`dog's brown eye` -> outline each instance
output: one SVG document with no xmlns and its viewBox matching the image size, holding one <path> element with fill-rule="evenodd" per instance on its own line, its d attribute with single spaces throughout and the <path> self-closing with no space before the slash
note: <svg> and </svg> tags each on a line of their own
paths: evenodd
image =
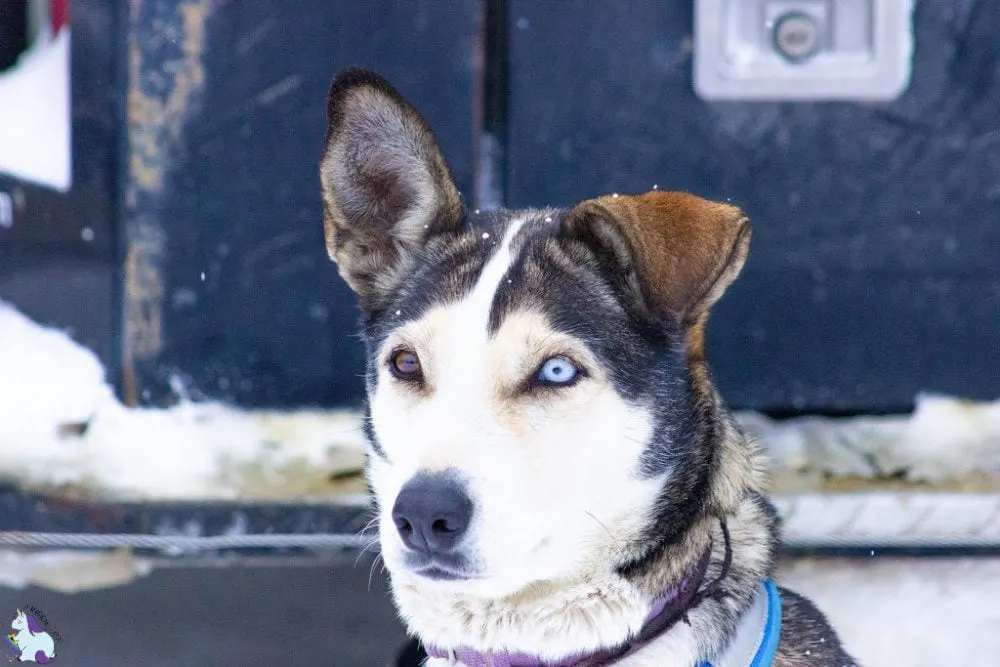
<svg viewBox="0 0 1000 667">
<path fill-rule="evenodd" d="M 390 369 L 397 378 L 404 379 L 414 379 L 419 377 L 421 371 L 421 367 L 419 359 L 415 353 L 409 350 L 395 350 L 390 359 Z"/>
</svg>

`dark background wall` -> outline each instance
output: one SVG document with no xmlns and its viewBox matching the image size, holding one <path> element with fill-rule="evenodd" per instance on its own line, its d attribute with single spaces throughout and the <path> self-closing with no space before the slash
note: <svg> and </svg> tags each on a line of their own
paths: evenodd
<svg viewBox="0 0 1000 667">
<path fill-rule="evenodd" d="M 324 254 L 316 165 L 324 131 L 324 99 L 330 76 L 346 65 L 372 66 L 386 75 L 424 112 L 439 137 L 468 202 L 489 204 L 491 182 L 509 206 L 564 204 L 607 192 L 684 189 L 739 204 L 754 218 L 755 236 L 745 274 L 720 304 L 710 325 L 710 353 L 721 388 L 732 405 L 779 411 L 869 412 L 907 409 L 917 391 L 936 390 L 984 399 L 1000 394 L 1000 128 L 1000 4 L 989 0 L 917 0 L 915 18 L 916 50 L 911 88 L 893 104 L 707 103 L 696 97 L 691 84 L 692 6 L 691 0 L 564 1 L 402 0 L 361 3 L 193 0 L 90 0 L 73 4 L 75 87 L 89 92 L 95 122 L 77 105 L 76 142 L 92 155 L 93 170 L 80 166 L 71 205 L 42 199 L 30 211 L 59 231 L 46 260 L 33 238 L 0 234 L 0 294 L 47 322 L 72 326 L 109 361 L 129 401 L 167 401 L 172 377 L 180 378 L 193 395 L 225 398 L 246 405 L 345 404 L 360 400 L 362 362 L 354 301 Z M 25 291 L 26 276 L 49 275 L 82 255 L 95 272 L 80 294 L 42 282 Z M 110 245 L 82 245 L 71 237 L 82 215 Z M 502 151 L 480 151 L 484 129 Z M 86 312 L 71 306 L 85 296 L 98 305 Z M 115 136 L 126 148 L 115 170 Z"/>
<path fill-rule="evenodd" d="M 27 2 L 9 2 L 0 5 L 0 72 L 5 71 L 16 63 L 18 56 L 28 47 L 28 21 Z"/>
<path fill-rule="evenodd" d="M 389 667 L 407 639 L 389 598 L 385 576 L 370 557 L 351 556 L 329 559 L 265 558 L 255 565 L 231 560 L 208 561 L 201 566 L 177 567 L 185 562 L 161 563 L 161 568 L 129 585 L 70 594 L 33 587 L 21 590 L 0 587 L 0 602 L 5 616 L 30 606 L 42 611 L 62 640 L 56 644 L 56 663 L 82 667 L 105 667 L 109 665 L 142 665 L 148 667 L 272 667 L 277 666 L 358 667 Z M 0 659 L 7 655 L 6 646 L 0 649 Z"/>
</svg>

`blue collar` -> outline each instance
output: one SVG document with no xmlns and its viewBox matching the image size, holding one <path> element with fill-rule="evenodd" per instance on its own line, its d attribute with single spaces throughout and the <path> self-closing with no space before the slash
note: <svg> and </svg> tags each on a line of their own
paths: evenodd
<svg viewBox="0 0 1000 667">
<path fill-rule="evenodd" d="M 702 663 L 697 667 L 771 667 L 777 650 L 781 629 L 782 604 L 779 591 L 771 579 L 765 581 L 750 607 L 739 624 L 731 642 L 722 655 Z"/>
</svg>

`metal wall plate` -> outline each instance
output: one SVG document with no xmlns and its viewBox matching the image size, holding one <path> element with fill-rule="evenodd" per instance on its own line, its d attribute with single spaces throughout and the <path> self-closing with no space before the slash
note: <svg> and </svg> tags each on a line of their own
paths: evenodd
<svg viewBox="0 0 1000 667">
<path fill-rule="evenodd" d="M 810 101 L 831 100 L 886 101 L 897 98 L 909 85 L 913 47 L 912 14 L 914 0 L 695 0 L 694 85 L 698 95 L 707 100 L 763 100 Z"/>
</svg>

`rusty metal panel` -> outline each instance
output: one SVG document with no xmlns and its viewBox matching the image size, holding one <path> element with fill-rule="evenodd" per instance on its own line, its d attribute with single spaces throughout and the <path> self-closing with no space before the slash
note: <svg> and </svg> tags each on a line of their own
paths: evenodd
<svg viewBox="0 0 1000 667">
<path fill-rule="evenodd" d="M 136 365 L 156 361 L 163 349 L 164 268 L 167 234 L 162 215 L 172 193 L 168 180 L 174 160 L 183 159 L 185 125 L 198 103 L 204 82 L 205 29 L 212 3 L 200 0 L 169 2 L 130 0 L 127 57 L 128 84 L 127 95 L 127 152 L 125 190 L 125 228 L 123 326 L 123 391 L 127 402 L 136 403 L 141 382 Z"/>
<path fill-rule="evenodd" d="M 355 403 L 361 395 L 362 352 L 357 338 L 354 300 L 324 255 L 317 167 L 325 125 L 325 94 L 332 74 L 349 64 L 373 67 L 389 77 L 428 117 L 467 197 L 471 194 L 481 9 L 478 1 L 386 0 L 371 3 L 265 0 L 250 3 L 201 0 L 129 0 L 128 154 L 125 193 L 124 396 L 129 402 L 160 401 L 178 390 L 196 397 L 222 398 L 246 405 L 332 404 Z"/>
</svg>

